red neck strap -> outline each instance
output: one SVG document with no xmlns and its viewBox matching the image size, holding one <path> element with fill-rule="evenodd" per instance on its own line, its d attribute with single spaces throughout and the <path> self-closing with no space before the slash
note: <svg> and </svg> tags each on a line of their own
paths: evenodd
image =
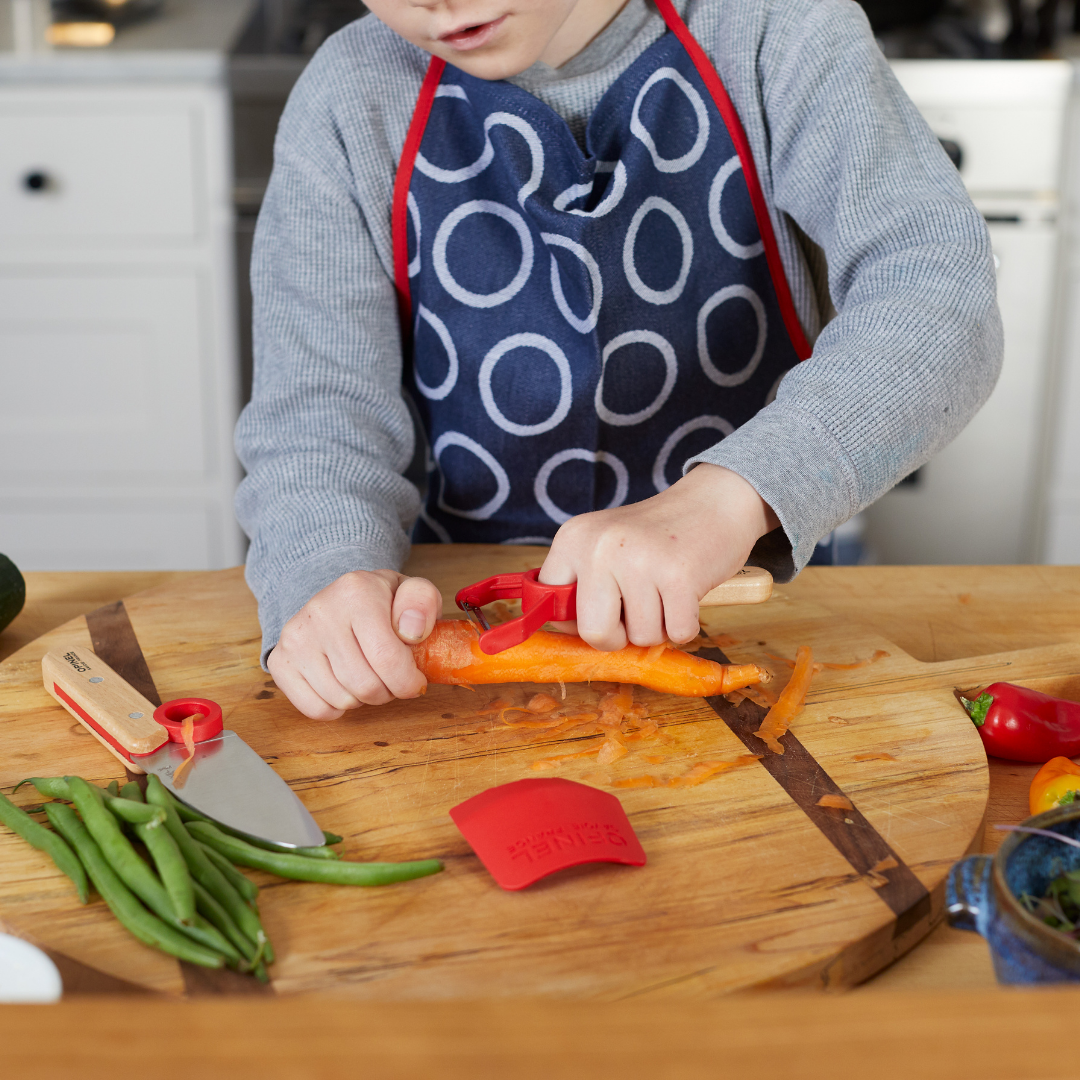
<svg viewBox="0 0 1080 1080">
<path fill-rule="evenodd" d="M 714 66 L 675 9 L 671 0 L 654 0 L 668 27 L 681 42 L 710 93 L 725 123 L 739 156 L 783 320 L 796 354 L 801 361 L 807 359 L 813 352 L 799 321 L 781 259 L 770 216 L 748 139 L 738 115 Z"/>
<path fill-rule="evenodd" d="M 438 86 L 445 67 L 445 61 L 437 57 L 432 57 L 420 91 L 404 144 L 394 186 L 392 206 L 392 238 L 395 281 L 403 346 L 406 350 L 411 339 L 412 315 L 408 267 L 409 263 L 407 234 L 408 216 L 408 196 L 415 163 Z"/>
</svg>

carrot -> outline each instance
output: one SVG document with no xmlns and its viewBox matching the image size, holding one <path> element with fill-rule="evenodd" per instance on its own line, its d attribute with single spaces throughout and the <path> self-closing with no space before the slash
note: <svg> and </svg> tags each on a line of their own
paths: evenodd
<svg viewBox="0 0 1080 1080">
<path fill-rule="evenodd" d="M 755 735 L 763 740 L 775 754 L 783 754 L 786 748 L 778 741 L 787 731 L 794 718 L 802 709 L 815 669 L 812 652 L 809 646 L 800 646 L 797 651 L 795 666 L 790 681 L 781 693 L 777 702 L 766 715 Z"/>
<path fill-rule="evenodd" d="M 430 682 L 444 684 L 534 683 L 604 681 L 634 684 L 679 696 L 700 697 L 722 694 L 769 679 L 768 671 L 757 665 L 722 665 L 670 648 L 649 648 L 631 645 L 613 652 L 600 652 L 575 635 L 538 631 L 525 642 L 491 657 L 479 649 L 477 629 L 466 620 L 439 620 L 427 640 L 413 647 L 417 666 Z"/>
<path fill-rule="evenodd" d="M 172 778 L 174 788 L 182 788 L 186 780 L 184 773 L 194 759 L 195 752 L 194 733 L 195 722 L 203 718 L 203 713 L 196 713 L 184 718 L 182 722 L 181 732 L 184 744 L 187 751 L 187 756 L 183 762 L 175 771 Z"/>
<path fill-rule="evenodd" d="M 818 801 L 816 805 L 821 807 L 844 810 L 850 810 L 854 809 L 853 805 L 849 799 L 842 795 L 827 794 L 822 796 Z"/>
</svg>

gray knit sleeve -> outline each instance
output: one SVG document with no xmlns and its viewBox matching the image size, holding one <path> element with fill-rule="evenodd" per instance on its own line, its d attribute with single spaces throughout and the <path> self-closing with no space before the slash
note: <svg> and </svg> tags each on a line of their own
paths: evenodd
<svg viewBox="0 0 1080 1080">
<path fill-rule="evenodd" d="M 760 99 L 736 101 L 756 150 L 764 188 L 778 215 L 788 215 L 826 254 L 830 295 L 838 313 L 816 340 L 812 356 L 784 377 L 774 402 L 721 443 L 686 463 L 712 462 L 744 475 L 775 511 L 783 527 L 760 543 L 754 555 L 783 581 L 807 563 L 818 539 L 871 503 L 954 438 L 988 397 L 1000 371 L 1003 343 L 988 230 L 936 139 L 898 84 L 876 46 L 862 10 L 846 0 L 785 0 L 781 3 L 753 5 L 765 20 L 755 80 L 733 78 L 736 87 L 753 87 Z M 754 130 L 761 115 L 765 130 Z"/>
<path fill-rule="evenodd" d="M 319 590 L 350 570 L 400 567 L 409 550 L 408 532 L 420 506 L 416 488 L 402 476 L 413 452 L 414 430 L 402 394 L 402 355 L 391 270 L 379 256 L 373 233 L 388 247 L 389 201 L 396 153 L 377 115 L 348 132 L 339 115 L 365 104 L 350 99 L 343 87 L 364 85 L 354 72 L 363 61 L 363 37 L 350 32 L 323 50 L 301 77 L 282 119 L 275 148 L 275 165 L 257 227 L 252 264 L 255 368 L 253 395 L 239 422 L 234 443 L 247 472 L 236 499 L 238 518 L 251 539 L 246 578 L 259 603 L 264 658 L 277 641 L 283 624 Z M 369 191 L 350 162 L 365 162 Z M 411 100 L 396 95 L 405 110 Z"/>
</svg>

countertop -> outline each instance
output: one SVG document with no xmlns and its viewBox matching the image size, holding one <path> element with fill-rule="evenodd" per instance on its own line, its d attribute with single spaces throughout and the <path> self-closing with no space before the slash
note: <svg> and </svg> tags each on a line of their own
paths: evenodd
<svg viewBox="0 0 1080 1080">
<path fill-rule="evenodd" d="M 983 939 L 941 926 L 909 954 L 858 989 L 842 996 L 785 992 L 764 996 L 731 997 L 716 1002 L 598 1006 L 552 1003 L 377 1005 L 295 999 L 268 1004 L 195 1002 L 170 1007 L 147 1001 L 124 1007 L 141 1010 L 143 1035 L 172 1024 L 156 1010 L 183 1008 L 185 1034 L 162 1076 L 188 1075 L 199 1054 L 192 1036 L 202 1031 L 211 1058 L 230 1060 L 230 1075 L 345 1076 L 366 1053 L 377 1075 L 415 1075 L 484 1076 L 511 1071 L 514 1077 L 580 1075 L 587 1059 L 589 1076 L 713 1076 L 721 1058 L 730 1076 L 829 1075 L 871 1067 L 877 1077 L 981 1075 L 985 1078 L 1069 1075 L 1050 1050 L 1080 1006 L 1080 989 L 1007 990 L 996 986 Z M 808 568 L 785 590 L 870 625 L 921 660 L 943 660 L 1062 642 L 1080 643 L 1080 566 Z M 104 1075 L 120 1035 L 116 1008 L 76 998 L 52 1009 L 0 1007 L 0 1038 L 9 1065 L 79 1062 L 86 1076 Z M 0 660 L 57 625 L 110 601 L 186 575 L 172 572 L 138 573 L 28 573 L 26 609 L 0 637 Z M 1017 821 L 1026 816 L 1027 787 L 1036 767 L 992 760 L 988 823 Z M 983 850 L 995 850 L 1002 835 L 987 829 Z"/>
<path fill-rule="evenodd" d="M 227 55 L 253 12 L 257 0 L 167 0 L 161 15 L 119 30 L 113 43 L 103 48 L 47 48 L 28 56 L 13 54 L 5 4 L 0 3 L 0 82 L 65 83 L 73 81 L 142 82 L 224 80 Z"/>
</svg>

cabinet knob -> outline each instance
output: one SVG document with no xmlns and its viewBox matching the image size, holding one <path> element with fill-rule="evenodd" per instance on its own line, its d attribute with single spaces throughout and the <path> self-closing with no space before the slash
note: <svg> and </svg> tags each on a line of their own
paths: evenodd
<svg viewBox="0 0 1080 1080">
<path fill-rule="evenodd" d="M 23 177 L 22 183 L 25 190 L 32 193 L 38 193 L 48 190 L 52 185 L 52 181 L 48 174 L 40 170 L 32 170 Z"/>
</svg>

